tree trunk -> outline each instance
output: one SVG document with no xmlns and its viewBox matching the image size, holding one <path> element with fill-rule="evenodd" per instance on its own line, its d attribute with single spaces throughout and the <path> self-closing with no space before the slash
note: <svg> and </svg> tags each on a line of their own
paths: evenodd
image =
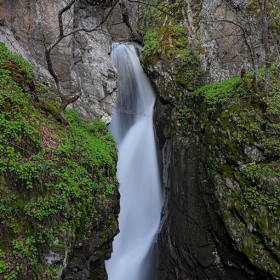
<svg viewBox="0 0 280 280">
<path fill-rule="evenodd" d="M 268 23 L 266 13 L 266 0 L 262 0 L 262 1 L 259 0 L 259 3 L 261 11 L 262 31 L 262 37 L 264 49 L 265 72 L 264 83 L 264 89 L 266 92 L 270 90 L 270 63 L 269 47 L 268 32 Z"/>
</svg>

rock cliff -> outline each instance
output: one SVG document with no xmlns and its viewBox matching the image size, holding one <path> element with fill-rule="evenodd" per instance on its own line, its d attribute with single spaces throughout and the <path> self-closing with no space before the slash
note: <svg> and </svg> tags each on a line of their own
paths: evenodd
<svg viewBox="0 0 280 280">
<path fill-rule="evenodd" d="M 64 38 L 58 46 L 53 49 L 52 58 L 55 70 L 61 81 L 62 90 L 68 95 L 80 94 L 80 99 L 72 105 L 84 119 L 90 119 L 95 116 L 107 123 L 111 122 L 112 110 L 116 96 L 116 71 L 110 59 L 111 39 L 105 27 L 104 25 L 99 30 L 90 33 L 84 32 L 78 32 Z M 50 86 L 54 86 L 54 81 L 47 69 L 45 53 L 45 48 L 52 44 L 59 35 L 58 12 L 67 5 L 67 1 L 49 1 L 31 2 L 27 0 L 21 1 L 9 1 L 1 0 L 0 5 L 0 33 L 1 31 L 0 41 L 9 47 L 12 51 L 28 60 L 35 68 L 39 79 Z M 111 2 L 103 0 L 104 4 L 100 5 L 92 1 L 82 1 L 76 3 L 65 15 L 63 19 L 66 25 L 66 29 L 68 33 L 79 27 L 91 28 L 97 24 L 102 18 Z"/>
<path fill-rule="evenodd" d="M 259 79 L 257 87 L 253 87 L 254 75 L 245 72 L 265 66 L 265 57 L 260 24 L 258 14 L 252 14 L 256 6 L 255 1 L 208 1 L 162 1 L 153 2 L 154 6 L 142 6 L 139 23 L 146 42 L 142 56 L 143 66 L 154 83 L 158 96 L 155 111 L 155 126 L 162 158 L 165 200 L 158 240 L 159 255 L 158 264 L 158 279 L 276 279 L 280 277 L 277 227 L 279 226 L 279 214 L 276 210 L 279 204 L 277 167 L 278 157 L 275 149 L 278 121 L 269 115 L 277 111 L 278 68 L 272 75 L 272 87 L 269 93 L 264 92 L 264 72 L 259 72 Z M 245 37 L 242 28 L 243 22 L 250 29 Z M 251 13 L 250 23 L 243 17 Z M 273 63 L 278 63 L 276 56 Z M 209 83 L 214 85 L 202 86 Z M 236 76 L 234 80 L 227 80 Z"/>
</svg>

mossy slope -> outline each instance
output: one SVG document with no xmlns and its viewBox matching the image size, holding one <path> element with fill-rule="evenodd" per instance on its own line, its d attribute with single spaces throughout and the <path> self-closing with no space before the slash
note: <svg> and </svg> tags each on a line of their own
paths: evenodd
<svg viewBox="0 0 280 280">
<path fill-rule="evenodd" d="M 1 44 L 0 49 L 0 199 L 0 279 L 58 279 L 63 267 L 74 257 L 79 256 L 84 263 L 84 270 L 90 270 L 90 261 L 103 259 L 109 243 L 118 230 L 116 218 L 119 210 L 118 199 L 118 184 L 115 176 L 117 155 L 113 138 L 108 132 L 105 124 L 97 120 L 86 122 L 80 119 L 75 111 L 69 109 L 66 113 L 70 125 L 66 126 L 59 123 L 48 113 L 36 108 L 38 101 L 54 105 L 56 99 L 45 85 L 35 85 L 33 69 L 22 59 L 8 52 L 5 46 Z M 76 252 L 86 247 L 91 248 L 82 255 Z M 56 252 L 57 258 L 51 256 Z M 62 278 L 68 278 L 63 273 Z"/>
<path fill-rule="evenodd" d="M 192 90 L 201 84 L 202 73 L 199 59 L 196 48 L 189 40 L 188 31 L 184 23 L 184 17 L 181 11 L 187 10 L 188 4 L 184 1 L 169 1 L 153 0 L 150 6 L 146 6 L 142 11 L 142 19 L 140 16 L 141 27 L 141 31 L 144 36 L 144 48 L 142 56 L 142 63 L 149 76 L 154 78 L 155 82 L 160 89 L 160 93 L 161 97 L 167 100 L 178 101 L 182 95 L 186 94 L 188 89 Z M 198 17 L 201 3 L 192 4 L 195 12 Z M 173 98 L 174 94 L 176 98 Z"/>
</svg>

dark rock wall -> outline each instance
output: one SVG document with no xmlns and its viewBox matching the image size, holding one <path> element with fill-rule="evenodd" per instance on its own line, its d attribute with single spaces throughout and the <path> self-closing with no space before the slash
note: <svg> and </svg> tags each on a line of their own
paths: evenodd
<svg viewBox="0 0 280 280">
<path fill-rule="evenodd" d="M 126 42 L 133 41 L 141 44 L 144 40 L 137 30 L 137 23 L 139 15 L 140 9 L 138 3 L 131 3 L 127 0 L 123 0 L 118 2 L 108 20 L 106 23 L 106 26 L 111 36 L 113 42 Z"/>
<path fill-rule="evenodd" d="M 156 105 L 155 122 L 156 132 L 159 138 L 160 149 L 162 154 L 164 191 L 165 200 L 158 240 L 159 256 L 158 279 L 266 279 L 248 260 L 244 254 L 235 250 L 235 246 L 228 235 L 222 220 L 217 213 L 218 203 L 213 193 L 215 188 L 206 173 L 204 153 L 200 134 L 194 132 L 199 128 L 194 126 L 189 136 L 184 135 L 178 128 L 174 127 L 174 122 L 165 120 L 174 117 L 174 107 L 170 104 L 162 103 L 159 99 Z"/>
<path fill-rule="evenodd" d="M 119 232 L 117 221 L 117 218 L 120 210 L 119 205 L 119 193 L 114 191 L 114 195 L 110 197 L 110 201 L 106 199 L 102 204 L 104 205 L 98 205 L 98 193 L 97 195 L 96 204 L 99 209 L 99 214 L 98 212 L 99 220 L 93 226 L 91 230 L 91 237 L 85 242 L 79 241 L 73 244 L 73 248 L 62 274 L 61 279 L 68 280 L 87 280 L 91 279 L 102 280 L 108 279 L 107 273 L 105 269 L 105 261 L 111 257 L 112 249 L 112 244 L 114 236 Z"/>
</svg>

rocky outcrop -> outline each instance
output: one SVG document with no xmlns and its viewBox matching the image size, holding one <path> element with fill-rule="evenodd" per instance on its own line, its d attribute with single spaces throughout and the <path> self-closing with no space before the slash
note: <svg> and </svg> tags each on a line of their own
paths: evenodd
<svg viewBox="0 0 280 280">
<path fill-rule="evenodd" d="M 127 12 L 126 7 L 123 6 L 122 2 L 121 2 L 116 5 L 116 6 L 112 14 L 106 23 L 106 25 L 111 36 L 113 42 L 127 42 L 131 40 L 131 31 L 126 22 L 125 13 Z"/>
<path fill-rule="evenodd" d="M 132 41 L 140 43 L 144 42 L 142 37 L 137 30 L 137 21 L 139 14 L 140 9 L 138 4 L 132 3 L 126 0 L 123 0 L 118 2 L 108 20 L 106 23 L 106 26 L 111 36 L 113 42 L 127 42 Z"/>
<path fill-rule="evenodd" d="M 67 95 L 80 95 L 79 100 L 72 106 L 78 110 L 83 119 L 91 119 L 97 117 L 108 124 L 111 121 L 112 109 L 116 96 L 116 71 L 110 59 L 111 41 L 105 26 L 99 30 L 91 33 L 81 32 L 75 33 L 65 38 L 52 52 L 52 58 L 55 70 L 60 78 L 63 92 Z M 52 86 L 55 84 L 52 78 L 48 73 L 45 56 L 45 45 L 50 46 L 58 36 L 58 11 L 66 6 L 66 1 L 43 1 L 31 3 L 28 1 L 2 1 L 0 8 L 2 22 L 5 14 L 5 23 L 1 30 L 1 42 L 5 43 L 12 41 L 15 51 L 31 62 L 37 71 L 40 80 Z M 67 32 L 71 32 L 78 27 L 82 27 L 91 28 L 99 22 L 106 9 L 110 3 L 108 2 L 106 7 L 95 8 L 94 3 L 77 2 L 74 7 L 65 14 L 64 21 L 67 26 Z M 11 38 L 11 31 L 13 35 Z"/>
<path fill-rule="evenodd" d="M 171 82 L 177 79 L 176 63 L 171 62 L 179 55 L 184 59 L 182 53 L 175 56 L 171 54 L 178 45 L 183 44 L 199 58 L 200 63 L 200 67 L 203 72 L 203 83 L 211 83 L 217 81 L 221 81 L 240 74 L 240 70 L 243 68 L 247 71 L 251 71 L 255 68 L 252 64 L 252 55 L 254 55 L 254 62 L 259 67 L 264 67 L 264 48 L 261 39 L 260 24 L 259 20 L 255 17 L 254 11 L 255 7 L 249 6 L 252 1 L 243 1 L 241 4 L 236 1 L 202 1 L 190 0 L 184 2 L 166 4 L 165 13 L 153 8 L 141 7 L 145 11 L 140 13 L 139 24 L 144 33 L 148 31 L 145 37 L 146 52 L 150 54 L 145 56 L 146 61 L 143 61 L 148 72 L 150 66 L 155 75 L 160 68 L 163 68 L 166 76 L 170 75 L 166 82 Z M 184 28 L 185 34 L 181 33 L 181 39 L 185 38 L 185 42 L 178 40 L 180 31 L 176 27 L 180 26 Z M 247 16 L 252 16 L 251 21 L 244 19 L 244 11 Z M 151 31 L 156 31 L 157 36 L 152 36 Z M 248 5 L 249 13 L 244 10 Z M 168 72 L 168 66 L 172 71 Z M 243 26 L 248 26 L 244 29 L 243 30 Z M 155 44 L 157 40 L 159 44 Z"/>
<path fill-rule="evenodd" d="M 160 230 L 158 238 L 159 261 L 158 270 L 158 279 L 268 279 L 272 279 L 268 274 L 253 265 L 243 251 L 236 248 L 236 244 L 243 241 L 244 236 L 233 239 L 223 221 L 223 213 L 226 209 L 220 206 L 218 189 L 227 182 L 228 178 L 219 176 L 220 181 L 213 181 L 209 175 L 209 167 L 206 156 L 212 158 L 219 155 L 205 154 L 209 143 L 203 132 L 201 132 L 200 123 L 195 121 L 201 115 L 189 116 L 187 112 L 180 112 L 185 116 L 184 120 L 178 120 L 178 110 L 171 105 L 158 100 L 156 107 L 155 125 L 163 162 L 163 178 L 165 199 Z M 236 218 L 231 209 L 232 223 L 229 227 L 236 231 L 241 220 Z M 199 111 L 201 107 L 197 104 L 195 109 Z M 218 137 L 212 141 L 220 141 Z M 199 101 L 194 98 L 195 103 Z M 219 157 L 223 156 L 222 151 Z"/>
</svg>

